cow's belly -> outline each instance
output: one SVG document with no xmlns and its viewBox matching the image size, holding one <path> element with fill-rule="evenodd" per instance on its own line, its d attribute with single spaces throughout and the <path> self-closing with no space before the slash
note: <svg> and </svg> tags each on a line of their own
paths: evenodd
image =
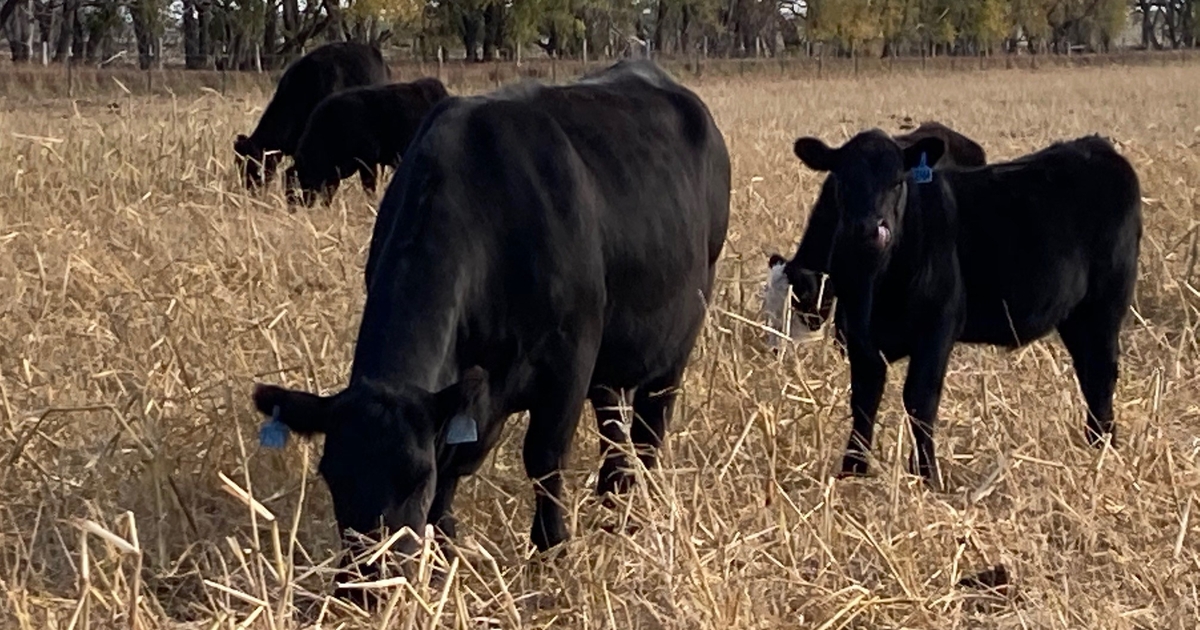
<svg viewBox="0 0 1200 630">
<path fill-rule="evenodd" d="M 663 376 L 679 368 L 686 362 L 704 319 L 704 305 L 697 286 L 688 291 L 682 291 L 673 299 L 652 310 L 637 312 L 627 308 L 612 314 L 606 324 L 592 379 L 593 384 L 616 388 L 632 388 Z"/>
</svg>

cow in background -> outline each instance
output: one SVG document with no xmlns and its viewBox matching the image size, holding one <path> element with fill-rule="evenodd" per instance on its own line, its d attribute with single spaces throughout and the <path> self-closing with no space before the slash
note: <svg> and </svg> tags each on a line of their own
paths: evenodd
<svg viewBox="0 0 1200 630">
<path fill-rule="evenodd" d="M 387 83 L 390 79 L 390 72 L 378 48 L 364 44 L 352 42 L 335 42 L 320 46 L 290 64 L 280 77 L 276 90 L 266 107 L 255 129 L 249 136 L 238 134 L 234 143 L 235 163 L 248 189 L 264 185 L 270 181 L 282 157 L 293 155 L 310 114 L 322 99 L 331 94 L 350 87 Z"/>
<path fill-rule="evenodd" d="M 294 163 L 286 172 L 290 202 L 311 205 L 319 192 L 328 204 L 342 180 L 358 173 L 365 189 L 373 195 L 382 166 L 397 168 L 405 151 L 414 137 L 426 114 L 439 102 L 449 96 L 444 84 L 436 78 L 426 77 L 412 82 L 367 86 L 347 89 L 326 97 L 311 114 L 293 155 Z"/>
</svg>

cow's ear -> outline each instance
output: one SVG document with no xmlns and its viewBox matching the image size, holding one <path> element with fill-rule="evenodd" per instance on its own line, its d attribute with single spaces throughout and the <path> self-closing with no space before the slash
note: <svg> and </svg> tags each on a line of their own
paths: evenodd
<svg viewBox="0 0 1200 630">
<path fill-rule="evenodd" d="M 787 260 L 781 255 L 777 253 L 773 253 L 769 256 L 768 265 L 768 269 L 773 268 L 780 265 L 786 264 Z"/>
<path fill-rule="evenodd" d="M 243 134 L 238 134 L 235 139 L 234 144 L 235 151 L 244 154 L 251 152 L 252 148 L 249 138 Z"/>
<path fill-rule="evenodd" d="M 808 167 L 817 171 L 830 171 L 835 169 L 837 162 L 838 151 L 831 148 L 818 138 L 812 137 L 801 137 L 796 140 L 793 147 L 794 154 Z"/>
<path fill-rule="evenodd" d="M 258 411 L 269 418 L 274 418 L 288 427 L 291 431 L 303 435 L 323 434 L 329 431 L 333 414 L 329 413 L 333 398 L 328 398 L 306 392 L 291 390 L 272 385 L 256 384 L 253 393 L 253 401 Z M 274 412 L 278 407 L 278 415 Z"/>
<path fill-rule="evenodd" d="M 489 417 L 489 399 L 488 372 L 481 367 L 475 366 L 466 371 L 459 382 L 453 384 L 434 394 L 434 415 L 447 444 L 471 443 L 477 441 L 484 423 Z"/>
<path fill-rule="evenodd" d="M 940 138 L 931 136 L 923 138 L 912 145 L 904 149 L 904 169 L 908 171 L 921 164 L 921 156 L 925 154 L 925 166 L 932 168 L 941 159 L 945 152 L 945 142 Z"/>
</svg>

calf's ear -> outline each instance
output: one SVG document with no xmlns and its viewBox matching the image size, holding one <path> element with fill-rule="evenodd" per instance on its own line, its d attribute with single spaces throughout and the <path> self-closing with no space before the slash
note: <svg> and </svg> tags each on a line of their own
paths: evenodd
<svg viewBox="0 0 1200 630">
<path fill-rule="evenodd" d="M 274 416 L 276 406 L 280 410 L 276 419 L 298 434 L 309 435 L 328 432 L 332 418 L 329 412 L 332 399 L 309 393 L 287 389 L 272 385 L 257 384 L 253 391 L 253 401 L 258 411 L 269 418 Z"/>
<path fill-rule="evenodd" d="M 812 137 L 801 137 L 796 140 L 793 147 L 794 154 L 808 167 L 817 171 L 830 171 L 835 169 L 837 161 L 838 150 L 831 148 L 819 139 Z"/>
<path fill-rule="evenodd" d="M 910 170 L 920 164 L 922 153 L 926 156 L 925 166 L 932 168 L 941 159 L 945 152 L 945 143 L 940 137 L 925 137 L 904 149 L 904 170 Z"/>
<path fill-rule="evenodd" d="M 478 439 L 482 424 L 489 418 L 489 399 L 488 374 L 482 367 L 474 366 L 463 373 L 461 380 L 434 394 L 433 412 L 448 444 L 471 443 Z"/>
<path fill-rule="evenodd" d="M 781 255 L 777 253 L 772 253 L 769 257 L 768 264 L 768 268 L 773 268 L 779 265 L 787 264 L 787 260 Z"/>
</svg>

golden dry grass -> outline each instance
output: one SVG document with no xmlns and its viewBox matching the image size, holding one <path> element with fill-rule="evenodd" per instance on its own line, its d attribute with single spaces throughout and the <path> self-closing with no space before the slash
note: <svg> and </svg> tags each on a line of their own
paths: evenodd
<svg viewBox="0 0 1200 630">
<path fill-rule="evenodd" d="M 319 447 L 294 440 L 284 452 L 259 451 L 248 391 L 256 379 L 327 391 L 345 382 L 362 300 L 362 268 L 376 204 L 351 180 L 331 207 L 289 214 L 278 191 L 254 198 L 243 193 L 231 168 L 230 139 L 251 126 L 267 96 L 118 99 L 116 108 L 54 101 L 41 108 L 11 107 L 0 119 L 0 255 L 0 606 L 3 628 L 90 627 L 289 628 L 321 622 L 322 627 L 485 628 L 1195 628 L 1200 622 L 1200 514 L 1193 514 L 1200 482 L 1200 392 L 1197 388 L 1196 187 L 1200 179 L 1200 66 L 992 72 L 823 81 L 720 79 L 699 84 L 728 140 L 734 164 L 733 216 L 714 307 L 690 369 L 663 470 L 645 474 L 627 509 L 643 528 L 629 536 L 606 535 L 598 526 L 612 520 L 588 493 L 598 464 L 595 424 L 585 411 L 568 476 L 572 539 L 561 562 L 545 567 L 527 561 L 531 495 L 518 454 L 524 418 L 512 419 L 501 447 L 458 495 L 462 560 L 446 586 L 393 587 L 389 617 L 363 618 L 327 599 L 329 575 L 320 570 L 338 548 L 328 494 L 313 472 Z M 831 482 L 848 430 L 848 369 L 829 339 L 775 359 L 754 325 L 767 252 L 793 249 L 820 180 L 789 153 L 799 133 L 837 141 L 866 126 L 894 131 L 903 116 L 940 119 L 982 142 L 993 160 L 1013 157 L 1059 139 L 1096 131 L 1114 137 L 1141 174 L 1147 224 L 1137 302 L 1127 325 L 1117 403 L 1121 448 L 1102 452 L 1082 446 L 1083 406 L 1066 353 L 1053 336 L 1015 354 L 960 346 L 947 379 L 938 442 L 951 491 L 937 495 L 901 472 L 905 448 L 897 391 L 904 365 L 894 368 L 881 418 L 877 478 Z M 995 595 L 955 588 L 957 579 L 999 562 L 1011 569 L 1016 587 Z M 247 488 L 262 506 L 255 512 L 227 489 Z"/>
</svg>

